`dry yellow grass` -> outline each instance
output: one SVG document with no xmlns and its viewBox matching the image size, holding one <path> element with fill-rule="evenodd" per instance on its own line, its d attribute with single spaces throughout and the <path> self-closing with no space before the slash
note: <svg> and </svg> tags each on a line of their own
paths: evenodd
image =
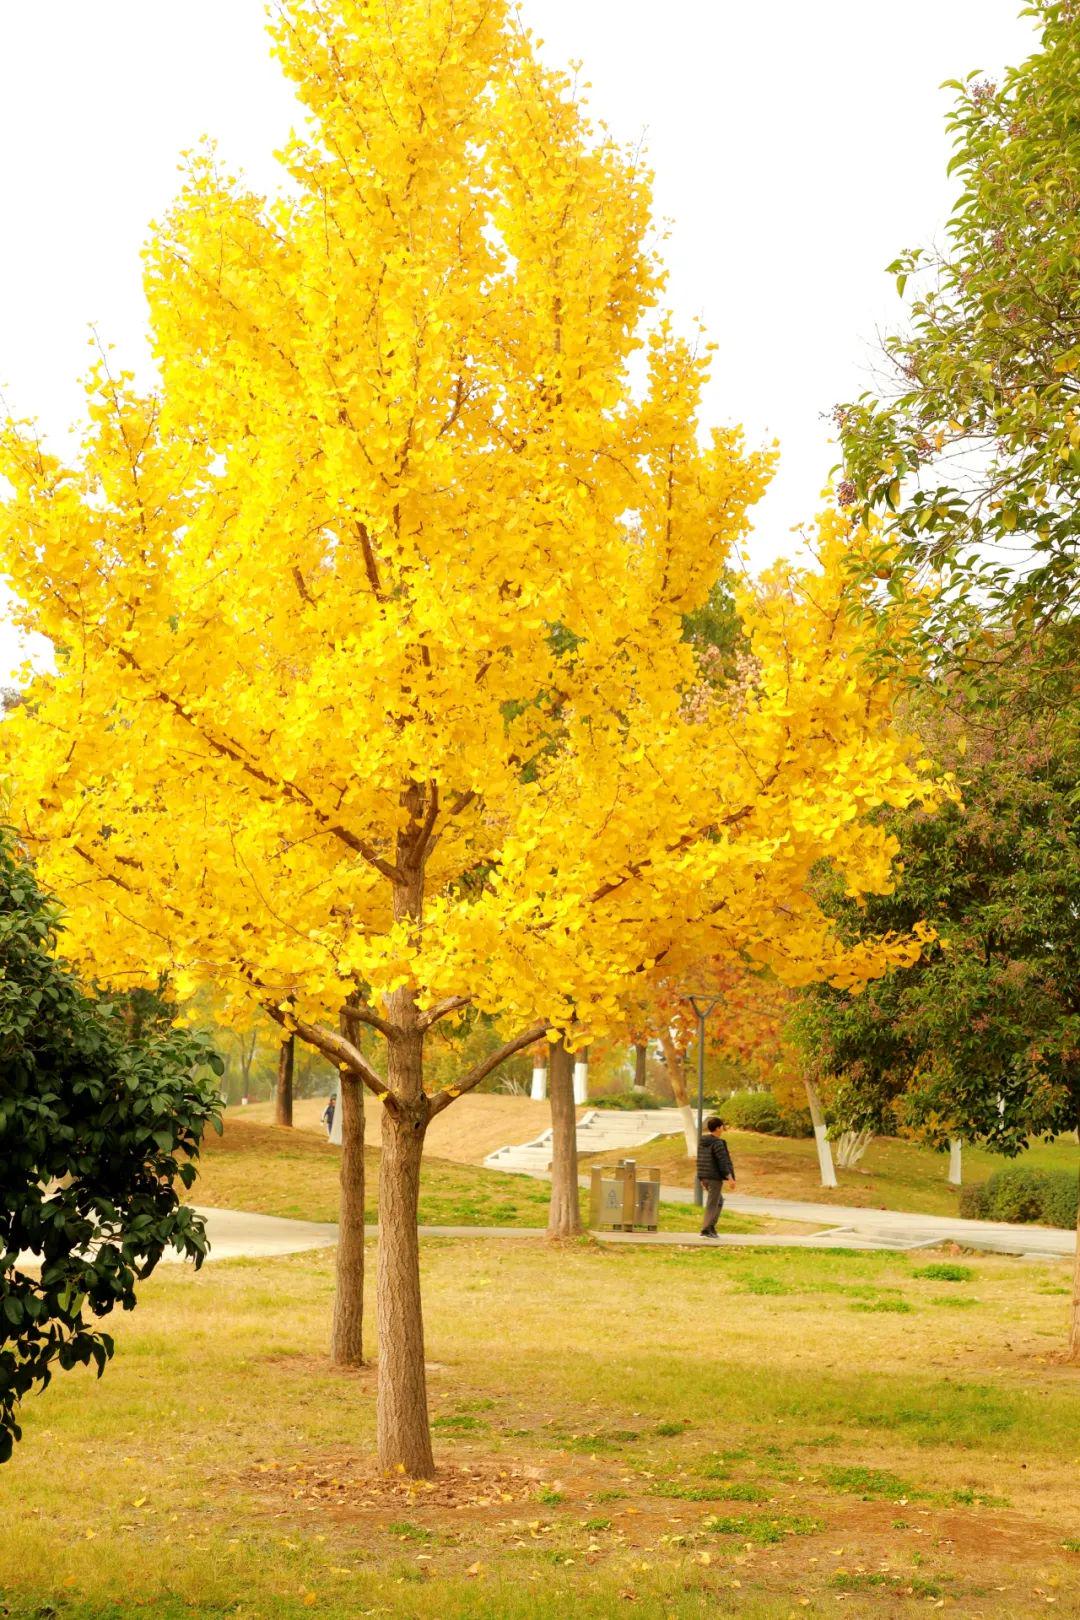
<svg viewBox="0 0 1080 1620">
<path fill-rule="evenodd" d="M 921 1276 L 927 1256 L 613 1251 L 477 1241 L 423 1247 L 432 1405 L 444 1484 L 432 1494 L 372 1474 L 373 1374 L 336 1375 L 324 1359 L 333 1272 L 329 1253 L 210 1266 L 198 1277 L 171 1270 L 150 1282 L 138 1312 L 115 1323 L 120 1353 L 100 1384 L 81 1372 L 65 1376 L 26 1409 L 26 1439 L 0 1477 L 0 1592 L 11 1619 L 104 1620 L 148 1611 L 158 1620 L 225 1615 L 281 1620 L 310 1613 L 341 1620 L 363 1614 L 433 1620 L 608 1620 L 617 1613 L 662 1620 L 737 1612 L 741 1620 L 836 1615 L 898 1620 L 941 1604 L 963 1620 L 1026 1620 L 1037 1613 L 1071 1614 L 1080 1595 L 1075 1490 L 1080 1448 L 1080 1374 L 1053 1361 L 1068 1311 L 1068 1267 L 977 1257 L 957 1282 Z"/>
<path fill-rule="evenodd" d="M 433 1157 L 463 1164 L 481 1164 L 486 1156 L 501 1146 L 532 1140 L 551 1125 L 548 1104 L 533 1102 L 530 1098 L 495 1094 L 479 1094 L 461 1098 L 432 1121 L 426 1140 L 426 1151 Z M 297 1129 L 325 1137 L 325 1128 L 319 1121 L 326 1104 L 326 1096 L 315 1099 L 298 1099 L 294 1107 L 294 1124 Z M 273 1120 L 273 1104 L 266 1102 L 230 1109 L 230 1119 L 269 1125 Z M 380 1132 L 380 1105 L 370 1096 L 365 1099 L 365 1127 L 368 1141 L 377 1146 Z"/>
</svg>

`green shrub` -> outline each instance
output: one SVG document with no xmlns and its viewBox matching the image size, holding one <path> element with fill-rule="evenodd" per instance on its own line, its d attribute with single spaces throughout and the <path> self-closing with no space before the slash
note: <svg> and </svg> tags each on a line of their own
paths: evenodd
<svg viewBox="0 0 1080 1620">
<path fill-rule="evenodd" d="M 781 1111 L 781 1129 L 779 1134 L 785 1137 L 799 1139 L 812 1137 L 814 1133 L 813 1123 L 809 1109 L 789 1108 Z"/>
<path fill-rule="evenodd" d="M 1011 1164 L 994 1173 L 987 1182 L 965 1188 L 960 1199 L 960 1213 L 969 1218 L 1020 1223 L 1034 1222 L 1070 1229 L 1076 1225 L 1080 1192 L 1076 1175 L 1066 1171 L 1045 1171 L 1033 1169 L 1021 1164 Z"/>
<path fill-rule="evenodd" d="M 654 1110 L 671 1107 L 671 1103 L 646 1090 L 631 1089 L 630 1091 L 613 1093 L 590 1099 L 590 1106 L 621 1111 Z"/>
<path fill-rule="evenodd" d="M 718 1112 L 725 1124 L 731 1127 L 768 1134 L 781 1134 L 782 1119 L 778 1103 L 770 1091 L 735 1091 L 719 1105 Z"/>
</svg>

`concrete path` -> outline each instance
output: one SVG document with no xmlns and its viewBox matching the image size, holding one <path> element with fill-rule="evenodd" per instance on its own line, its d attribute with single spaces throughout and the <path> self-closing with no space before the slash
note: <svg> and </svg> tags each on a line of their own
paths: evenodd
<svg viewBox="0 0 1080 1620">
<path fill-rule="evenodd" d="M 954 1242 L 965 1247 L 1035 1259 L 1068 1259 L 1076 1252 L 1074 1234 L 1063 1230 L 987 1223 L 875 1210 L 834 1207 L 790 1201 L 734 1196 L 727 1202 L 731 1210 L 805 1222 L 822 1228 L 814 1232 L 798 1234 L 721 1234 L 717 1240 L 702 1239 L 695 1233 L 596 1233 L 601 1242 L 665 1247 L 784 1248 L 840 1248 L 863 1251 L 914 1250 Z M 336 1226 L 219 1209 L 203 1209 L 211 1245 L 210 1259 L 274 1257 L 332 1246 L 337 1240 Z M 469 1239 L 537 1239 L 544 1236 L 542 1228 L 458 1227 L 420 1227 L 421 1237 Z M 665 1189 L 665 1197 L 676 1202 L 691 1201 L 688 1189 Z M 368 1236 L 375 1237 L 377 1227 L 368 1227 Z"/>
<path fill-rule="evenodd" d="M 949 1243 L 991 1252 L 1022 1255 L 1033 1258 L 1069 1258 L 1076 1254 L 1076 1233 L 1063 1229 L 1017 1224 L 984 1222 L 960 1218 L 734 1194 L 725 1198 L 725 1207 L 736 1213 L 829 1225 L 828 1238 L 833 1242 L 848 1233 L 866 1240 L 866 1246 L 881 1249 L 912 1249 Z M 688 1204 L 694 1200 L 690 1188 L 662 1188 L 663 1200 Z"/>
</svg>

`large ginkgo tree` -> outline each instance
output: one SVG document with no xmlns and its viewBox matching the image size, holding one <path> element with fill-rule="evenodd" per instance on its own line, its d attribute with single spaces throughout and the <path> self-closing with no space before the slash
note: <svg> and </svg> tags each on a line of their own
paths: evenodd
<svg viewBox="0 0 1080 1620">
<path fill-rule="evenodd" d="M 587 121 L 566 78 L 543 67 L 506 0 L 289 0 L 272 37 L 309 117 L 282 155 L 287 180 L 278 199 L 256 197 L 208 153 L 193 159 L 181 196 L 148 247 L 146 284 L 159 381 L 148 390 L 100 365 L 90 377 L 83 452 L 64 465 L 25 423 L 7 426 L 1 469 L 13 489 L 0 521 L 2 560 L 30 623 L 57 645 L 56 666 L 2 730 L 20 828 L 69 908 L 69 940 L 101 978 L 129 984 L 168 971 L 180 995 L 210 981 L 243 1018 L 255 1002 L 340 1066 L 344 1172 L 335 1355 L 360 1358 L 362 1087 L 381 1097 L 378 1439 L 383 1466 L 431 1472 L 415 1212 L 427 1122 L 509 1055 L 548 1034 L 582 1041 L 619 1023 L 629 984 L 724 951 L 794 978 L 856 983 L 911 950 L 909 941 L 875 942 L 847 955 L 804 886 L 816 862 L 832 861 L 853 893 L 889 884 L 893 846 L 868 813 L 927 793 L 927 771 L 891 723 L 892 689 L 861 666 L 862 621 L 848 613 L 845 525 L 826 519 L 820 567 L 781 572 L 740 602 L 754 676 L 728 693 L 703 680 L 683 619 L 704 605 L 766 479 L 769 460 L 699 420 L 709 352 L 676 337 L 663 315 L 647 172 Z M 498 1018 L 506 1043 L 451 1087 L 425 1088 L 424 1042 L 437 1022 L 469 1008 Z M 364 1055 L 363 1028 L 383 1037 L 385 1062 Z"/>
</svg>

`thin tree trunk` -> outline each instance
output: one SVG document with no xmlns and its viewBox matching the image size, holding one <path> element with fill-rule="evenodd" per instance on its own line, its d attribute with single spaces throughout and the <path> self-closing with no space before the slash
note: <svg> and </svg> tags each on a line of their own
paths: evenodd
<svg viewBox="0 0 1080 1620">
<path fill-rule="evenodd" d="M 413 1027 L 405 1030 L 390 1043 L 388 1078 L 397 1103 L 383 1108 L 379 1203 L 379 1241 L 377 1275 L 377 1301 L 379 1348 L 377 1427 L 379 1463 L 384 1471 L 402 1471 L 411 1478 L 429 1478 L 435 1473 L 427 1406 L 424 1341 L 419 1270 L 418 1207 L 422 1154 L 429 1107 L 422 1088 L 422 1034 Z"/>
<path fill-rule="evenodd" d="M 1070 1361 L 1080 1364 L 1080 1208 L 1078 1208 L 1077 1235 L 1077 1254 L 1075 1263 L 1069 1355 Z"/>
<path fill-rule="evenodd" d="M 948 1180 L 950 1184 L 958 1187 L 962 1185 L 962 1139 L 954 1136 L 950 1141 L 950 1154 Z"/>
<path fill-rule="evenodd" d="M 275 1112 L 275 1122 L 277 1126 L 291 1128 L 293 1124 L 293 1085 L 295 1058 L 295 1035 L 290 1035 L 280 1042 L 276 1091 Z"/>
<path fill-rule="evenodd" d="M 838 1184 L 833 1163 L 831 1148 L 827 1136 L 827 1128 L 816 1086 L 807 1079 L 804 1083 L 811 1115 L 818 1158 L 822 1186 L 828 1188 L 836 1188 Z"/>
<path fill-rule="evenodd" d="M 1077 1246 L 1074 1273 L 1072 1311 L 1068 1357 L 1071 1362 L 1080 1365 L 1080 1203 L 1078 1203 L 1078 1212 L 1076 1242 Z M 1078 1127 L 1077 1137 L 1080 1144 L 1080 1127 Z"/>
<path fill-rule="evenodd" d="M 684 1065 L 669 1032 L 664 1032 L 660 1038 L 672 1091 L 682 1119 L 687 1157 L 696 1159 L 698 1140 L 696 1113 L 690 1104 L 686 1086 Z"/>
<path fill-rule="evenodd" d="M 549 1094 L 552 1122 L 552 1183 L 547 1236 L 553 1240 L 579 1235 L 582 1230 L 578 1181 L 578 1163 L 573 1078 L 574 1060 L 563 1042 L 551 1048 L 549 1068 Z"/>
<path fill-rule="evenodd" d="M 645 1043 L 638 1042 L 634 1046 L 635 1064 L 634 1085 L 636 1089 L 642 1090 L 646 1088 L 647 1078 L 647 1047 Z"/>
<path fill-rule="evenodd" d="M 331 1358 L 337 1366 L 359 1366 L 363 1364 L 363 1304 L 365 1265 L 365 1180 L 364 1147 L 365 1126 L 363 1085 L 355 1076 L 343 1071 L 339 1075 L 337 1108 L 341 1118 L 341 1147 L 339 1237 L 336 1255 L 336 1290 L 332 1325 Z"/>
</svg>

